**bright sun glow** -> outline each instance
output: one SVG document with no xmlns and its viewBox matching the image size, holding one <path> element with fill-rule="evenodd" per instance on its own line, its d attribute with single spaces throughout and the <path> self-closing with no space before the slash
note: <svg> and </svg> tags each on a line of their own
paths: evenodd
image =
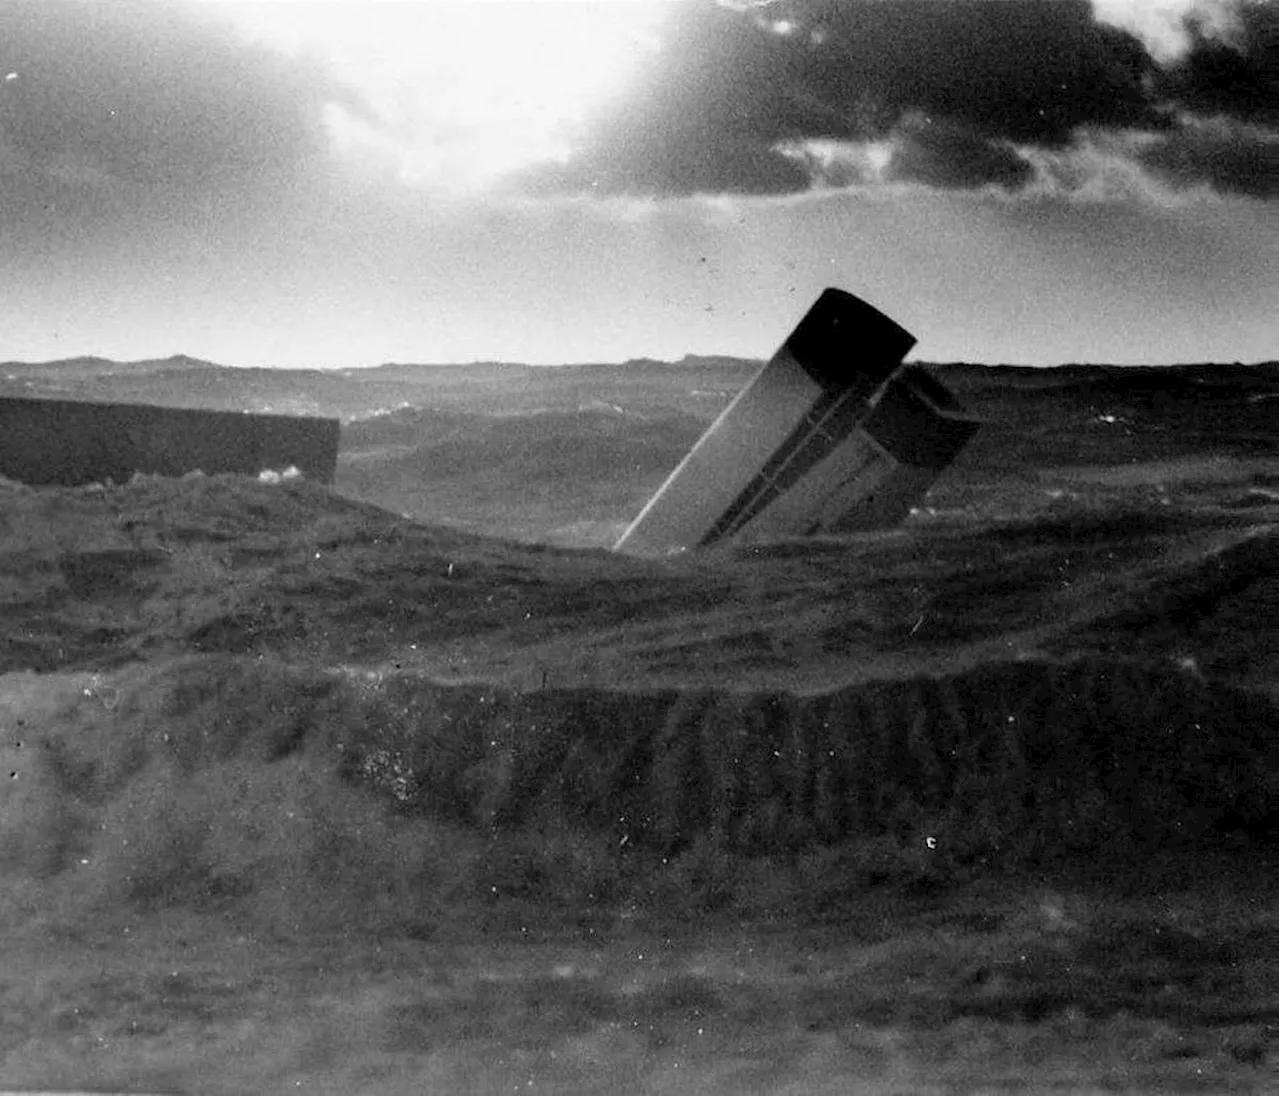
<svg viewBox="0 0 1280 1096">
<path fill-rule="evenodd" d="M 328 104 L 325 117 L 335 147 L 354 161 L 386 171 L 404 181 L 466 194 L 524 166 L 568 158 L 591 112 L 620 92 L 656 46 L 656 27 L 668 4 L 625 0 L 418 0 L 414 2 L 236 2 L 214 1 L 246 36 L 270 47 L 320 60 L 368 104 L 368 116 L 341 103 Z"/>
</svg>

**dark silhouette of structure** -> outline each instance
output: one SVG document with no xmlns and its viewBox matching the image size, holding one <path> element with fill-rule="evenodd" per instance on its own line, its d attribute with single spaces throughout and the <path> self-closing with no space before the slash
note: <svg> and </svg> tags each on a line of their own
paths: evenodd
<svg viewBox="0 0 1280 1096">
<path fill-rule="evenodd" d="M 335 475 L 339 439 L 339 420 L 290 416 L 173 408 L 136 404 L 0 397 L 0 476 L 34 485 L 76 486 L 96 482 L 126 483 L 136 472 L 180 476 L 189 472 L 258 474 L 264 470 L 282 471 L 295 466 L 307 479 L 329 484 Z"/>
<path fill-rule="evenodd" d="M 838 289 L 826 289 L 781 348 L 720 415 L 641 512 L 616 545 L 616 550 L 644 554 L 664 554 L 741 537 L 750 539 L 878 529 L 899 523 L 979 427 L 939 380 L 920 367 L 901 365 L 915 338 L 870 305 Z"/>
</svg>

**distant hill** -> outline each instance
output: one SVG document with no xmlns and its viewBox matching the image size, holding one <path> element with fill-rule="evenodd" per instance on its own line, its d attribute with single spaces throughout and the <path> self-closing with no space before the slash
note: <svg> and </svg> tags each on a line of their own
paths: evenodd
<svg viewBox="0 0 1280 1096">
<path fill-rule="evenodd" d="M 342 493 L 415 517 L 527 540 L 603 545 L 611 543 L 706 427 L 762 364 L 732 357 L 688 356 L 675 363 L 650 360 L 543 367 L 501 362 L 433 366 L 391 363 L 366 369 L 322 370 L 234 368 L 180 356 L 131 363 L 84 357 L 63 362 L 0 365 L 0 394 L 341 418 L 343 424 L 336 483 Z M 1037 368 L 957 362 L 931 366 L 985 425 L 930 495 L 929 506 L 955 506 L 996 479 L 1026 481 L 1028 507 L 1043 493 L 1047 468 L 1132 464 L 1204 454 L 1275 464 L 1277 364 L 1200 364 L 1153 367 L 1083 365 Z"/>
<path fill-rule="evenodd" d="M 405 407 L 464 408 L 498 414 L 574 409 L 586 403 L 623 404 L 633 410 L 692 410 L 722 402 L 738 390 L 761 363 L 735 358 L 688 358 L 679 364 L 640 360 L 618 364 L 593 364 L 546 367 L 490 362 L 453 365 L 388 364 L 361 369 L 321 370 L 228 367 L 180 355 L 165 359 L 125 362 L 85 357 L 56 362 L 0 364 L 0 395 L 30 395 L 102 401 L 150 403 L 163 406 L 329 416 L 352 420 Z"/>
<path fill-rule="evenodd" d="M 1084 364 L 1069 364 L 1051 367 L 1033 367 L 1006 365 L 977 365 L 969 363 L 935 363 L 930 365 L 947 383 L 963 390 L 998 388 L 1014 391 L 1022 390 L 1072 392 L 1078 395 L 1094 392 L 1118 393 L 1152 391 L 1183 394 L 1205 389 L 1243 393 L 1275 390 L 1278 373 L 1277 361 L 1256 363 L 1206 363 L 1159 366 L 1127 366 Z"/>
<path fill-rule="evenodd" d="M 390 362 L 366 367 L 326 368 L 242 367 L 222 364 L 179 353 L 168 357 L 122 361 L 92 355 L 38 362 L 0 361 L 0 383 L 27 380 L 110 377 L 120 382 L 129 377 L 210 372 L 225 373 L 245 381 L 260 375 L 314 381 L 327 377 L 372 383 L 452 384 L 463 380 L 475 383 L 504 381 L 516 384 L 611 376 L 632 378 L 714 373 L 736 376 L 759 368 L 764 359 L 717 355 L 686 355 L 676 362 L 640 357 L 619 362 L 596 362 L 538 365 L 501 361 L 458 363 Z M 1223 377 L 1276 379 L 1277 363 L 1208 362 L 1161 365 L 1115 365 L 1092 363 L 1071 363 L 1054 366 L 919 361 L 954 383 L 986 384 L 993 382 L 1036 387 L 1085 382 L 1102 377 L 1146 378 L 1146 383 L 1155 383 L 1158 377 L 1219 383 Z"/>
</svg>

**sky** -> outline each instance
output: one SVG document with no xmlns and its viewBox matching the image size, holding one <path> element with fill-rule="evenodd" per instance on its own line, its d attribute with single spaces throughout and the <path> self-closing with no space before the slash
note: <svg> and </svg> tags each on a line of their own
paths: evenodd
<svg viewBox="0 0 1280 1096">
<path fill-rule="evenodd" d="M 768 357 L 825 285 L 839 286 L 871 302 L 917 335 L 917 360 L 1027 364 L 1258 361 L 1277 357 L 1277 3 L 1273 0 L 418 0 L 229 2 L 225 0 L 0 0 L 0 361 L 42 361 L 90 354 L 131 361 L 181 353 L 230 365 L 308 367 L 498 360 L 549 364 L 713 354 Z"/>
</svg>

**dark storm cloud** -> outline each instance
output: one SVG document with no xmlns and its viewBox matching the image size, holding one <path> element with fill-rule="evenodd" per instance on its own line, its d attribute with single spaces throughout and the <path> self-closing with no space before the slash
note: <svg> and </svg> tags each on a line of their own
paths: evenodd
<svg viewBox="0 0 1280 1096">
<path fill-rule="evenodd" d="M 1156 91 L 1187 110 L 1201 115 L 1217 115 L 1275 128 L 1277 121 L 1277 69 L 1279 5 L 1271 3 L 1246 3 L 1237 6 L 1234 12 L 1234 26 L 1222 38 L 1209 35 L 1201 25 L 1191 20 L 1187 25 L 1193 42 L 1186 56 L 1160 74 Z"/>
<path fill-rule="evenodd" d="M 1017 191 L 1035 174 L 1017 148 L 1065 149 L 1085 129 L 1169 134 L 1164 170 L 1193 171 L 1201 143 L 1179 136 L 1177 112 L 1213 111 L 1244 119 L 1274 122 L 1275 8 L 1251 10 L 1235 40 L 1223 42 L 1195 32 L 1195 48 L 1178 66 L 1162 71 L 1139 40 L 1126 31 L 1098 22 L 1087 0 L 776 0 L 770 3 L 699 3 L 672 11 L 657 64 L 623 104 L 599 120 L 589 139 L 570 162 L 530 173 L 531 189 L 686 195 L 701 192 L 773 193 L 805 189 L 815 178 L 814 163 L 805 143 L 887 141 L 893 151 L 878 178 L 946 188 L 998 187 Z M 1206 180 L 1227 190 L 1255 193 L 1254 162 L 1238 158 L 1210 165 Z M 816 174 L 837 185 L 848 164 Z"/>
<path fill-rule="evenodd" d="M 895 132 L 895 147 L 887 166 L 887 177 L 892 180 L 918 182 L 942 188 L 963 188 L 994 185 L 1012 190 L 1029 181 L 1033 171 L 1027 162 L 1006 146 L 995 143 L 970 126 L 945 120 L 933 121 L 917 114 L 907 118 Z"/>
<path fill-rule="evenodd" d="M 0 75 L 16 74 L 0 83 L 0 158 L 19 156 L 27 167 L 81 179 L 198 188 L 293 166 L 323 146 L 321 108 L 324 101 L 351 100 L 351 95 L 322 74 L 277 55 L 248 46 L 225 27 L 182 5 L 150 3 L 5 2 L 0 3 Z"/>
<path fill-rule="evenodd" d="M 620 111 L 604 119 L 582 156 L 553 176 L 558 185 L 680 193 L 709 189 L 756 193 L 803 188 L 808 178 L 776 146 L 804 139 L 872 140 L 901 131 L 905 142 L 895 160 L 894 175 L 945 186 L 1017 183 L 1024 175 L 1005 146 L 1010 141 L 1061 144 L 1079 124 L 1129 125 L 1157 123 L 1142 86 L 1151 64 L 1136 41 L 1123 32 L 1095 24 L 1088 3 L 1029 0 L 897 0 L 893 2 L 775 3 L 742 10 L 706 3 L 674 9 L 657 66 Z"/>
<path fill-rule="evenodd" d="M 1088 3 L 1065 0 L 947 0 L 896 0 L 890 3 L 846 2 L 775 4 L 767 9 L 775 27 L 779 18 L 793 22 L 798 30 L 782 38 L 808 53 L 802 73 L 806 93 L 857 124 L 851 136 L 877 136 L 875 120 L 915 110 L 962 125 L 988 138 L 1051 144 L 1064 142 L 1073 128 L 1081 124 L 1130 125 L 1152 120 L 1141 83 L 1150 65 L 1141 47 L 1124 33 L 1095 23 Z"/>
<path fill-rule="evenodd" d="M 1277 196 L 1277 175 L 1280 168 L 1275 135 L 1250 126 L 1237 124 L 1219 119 L 1202 123 L 1191 122 L 1141 152 L 1138 158 L 1150 171 L 1176 188 L 1207 184 L 1220 191 L 1265 199 Z"/>
<path fill-rule="evenodd" d="M 1171 186 L 1181 189 L 1205 184 L 1219 191 L 1263 199 L 1275 199 L 1280 162 L 1277 156 L 1277 28 L 1280 5 L 1250 2 L 1234 5 L 1227 28 L 1217 35 L 1192 18 L 1186 24 L 1191 44 L 1184 57 L 1158 72 L 1153 93 L 1178 111 L 1177 124 L 1137 155 L 1138 162 Z"/>
</svg>

